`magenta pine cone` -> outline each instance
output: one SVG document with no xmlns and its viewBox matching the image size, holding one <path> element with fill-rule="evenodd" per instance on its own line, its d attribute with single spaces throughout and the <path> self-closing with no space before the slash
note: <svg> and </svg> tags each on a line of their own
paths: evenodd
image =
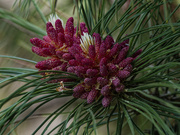
<svg viewBox="0 0 180 135">
<path fill-rule="evenodd" d="M 85 91 L 85 87 L 81 84 L 79 85 L 77 85 L 73 90 L 73 92 L 77 92 L 82 93 Z"/>
<path fill-rule="evenodd" d="M 74 66 L 69 67 L 67 68 L 67 72 L 74 73 L 75 73 L 76 67 Z"/>
<path fill-rule="evenodd" d="M 119 54 L 119 49 L 120 51 L 121 47 L 119 43 L 116 43 L 112 48 L 111 50 L 110 48 L 110 52 L 108 54 L 107 58 L 110 60 L 112 60 L 113 57 L 117 55 L 115 54 Z"/>
<path fill-rule="evenodd" d="M 115 88 L 116 92 L 120 93 L 121 92 L 124 90 L 125 87 L 122 83 L 121 85 Z"/>
<path fill-rule="evenodd" d="M 119 65 L 120 68 L 124 68 L 134 60 L 134 58 L 130 57 L 129 57 L 125 59 L 120 62 Z"/>
<path fill-rule="evenodd" d="M 68 19 L 64 28 L 60 19 L 55 20 L 55 26 L 53 26 L 51 22 L 46 23 L 46 27 L 47 35 L 43 37 L 43 40 L 37 38 L 33 38 L 29 41 L 34 45 L 31 50 L 38 55 L 45 57 L 49 57 L 49 59 L 44 60 L 37 63 L 36 66 L 39 70 L 57 70 L 64 71 L 76 74 L 76 75 L 84 80 L 73 88 L 73 96 L 76 98 L 87 99 L 87 103 L 92 103 L 101 96 L 103 97 L 102 101 L 102 105 L 105 107 L 109 106 L 113 97 L 119 93 L 124 92 L 126 79 L 130 76 L 133 69 L 133 65 L 132 62 L 140 55 L 142 51 L 141 49 L 137 51 L 131 56 L 127 57 L 129 49 L 129 39 L 124 41 L 121 43 L 115 43 L 114 39 L 108 35 L 103 41 L 99 33 L 93 33 L 93 36 L 89 35 L 88 30 L 84 22 L 79 24 L 78 32 L 76 27 L 74 28 L 73 19 L 72 17 Z M 62 79 L 58 79 L 50 82 L 60 82 L 60 80 L 62 84 Z M 71 80 L 69 79 L 63 79 L 64 82 Z"/>
<path fill-rule="evenodd" d="M 36 64 L 36 68 L 43 70 L 50 69 L 51 69 L 60 65 L 63 63 L 60 59 L 52 58 L 50 59 L 46 59 L 48 60 L 41 61 Z"/>
<path fill-rule="evenodd" d="M 103 107 L 108 107 L 110 105 L 112 98 L 111 96 L 106 96 L 102 99 L 102 103 Z"/>
<path fill-rule="evenodd" d="M 95 50 L 95 46 L 94 45 L 90 45 L 89 48 L 89 52 L 88 50 L 89 56 L 92 60 L 95 60 L 96 54 Z"/>
<path fill-rule="evenodd" d="M 105 85 L 103 88 L 102 86 L 101 93 L 103 96 L 107 96 L 111 94 L 111 90 L 109 89 L 111 89 L 109 85 Z"/>
<path fill-rule="evenodd" d="M 69 53 L 64 53 L 62 56 L 63 59 L 67 61 L 71 60 L 72 58 L 73 60 L 73 56 Z"/>
<path fill-rule="evenodd" d="M 82 99 L 87 99 L 88 95 L 89 95 L 89 91 L 85 92 L 79 97 Z"/>
<path fill-rule="evenodd" d="M 75 98 L 80 98 L 81 97 L 83 93 L 79 92 L 74 92 L 73 95 Z"/>
<path fill-rule="evenodd" d="M 51 56 L 52 54 L 49 49 L 50 48 L 44 48 L 34 47 L 33 45 L 32 50 L 32 51 L 40 56 L 47 57 L 47 56 Z"/>
<path fill-rule="evenodd" d="M 118 77 L 114 77 L 116 78 L 113 78 L 112 83 L 115 87 L 118 87 L 120 84 L 120 79 Z"/>
<path fill-rule="evenodd" d="M 102 87 L 109 83 L 109 80 L 105 78 L 101 77 L 98 77 L 97 80 L 98 85 L 101 87 Z"/>
<path fill-rule="evenodd" d="M 121 79 L 126 79 L 128 76 L 129 78 L 130 72 L 125 70 L 120 70 L 119 72 L 118 70 L 117 76 Z"/>
<path fill-rule="evenodd" d="M 114 43 L 114 39 L 110 36 L 108 35 L 105 40 L 106 48 L 107 49 L 111 49 L 111 48 Z"/>
<path fill-rule="evenodd" d="M 89 69 L 86 71 L 86 75 L 89 77 L 94 77 L 98 75 L 99 71 L 100 70 L 94 69 Z"/>
<path fill-rule="evenodd" d="M 118 67 L 114 64 L 112 63 L 108 63 L 107 68 L 108 66 L 108 71 L 114 73 L 116 73 L 118 71 Z"/>
<path fill-rule="evenodd" d="M 93 88 L 89 93 L 87 97 L 87 103 L 92 103 L 96 98 L 98 96 L 99 90 Z"/>
<path fill-rule="evenodd" d="M 95 85 L 96 83 L 96 78 L 95 77 L 93 78 L 85 78 L 84 81 L 85 84 L 91 86 L 91 85 Z"/>
<path fill-rule="evenodd" d="M 129 64 L 122 70 L 125 70 L 129 72 L 131 72 L 133 70 L 133 66 L 130 64 Z"/>
<path fill-rule="evenodd" d="M 125 56 L 126 57 L 129 47 L 127 46 L 128 47 L 124 47 L 119 53 L 115 61 L 113 62 L 116 64 L 120 63 L 123 59 L 124 61 Z"/>
<path fill-rule="evenodd" d="M 135 58 L 142 53 L 142 49 L 139 49 L 139 50 L 135 52 L 132 56 L 134 58 Z"/>
</svg>

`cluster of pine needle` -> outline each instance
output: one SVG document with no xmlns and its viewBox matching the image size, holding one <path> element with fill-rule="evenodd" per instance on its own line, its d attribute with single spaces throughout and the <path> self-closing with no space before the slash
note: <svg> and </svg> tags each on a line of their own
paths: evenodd
<svg viewBox="0 0 180 135">
<path fill-rule="evenodd" d="M 16 0 L 11 11 L 5 9 L 0 6 L 0 44 L 2 44 L 0 58 L 1 62 L 0 73 L 0 114 L 0 134 L 10 135 L 11 134 L 20 134 L 21 131 L 30 129 L 29 134 L 59 134 L 67 135 L 71 134 L 78 135 L 102 134 L 113 135 L 133 135 L 137 134 L 146 135 L 176 135 L 180 134 L 180 29 L 180 17 L 178 13 L 180 10 L 180 3 L 175 0 L 70 0 L 63 2 L 56 0 L 24 0 L 18 1 Z M 65 23 L 70 17 L 74 18 L 74 24 L 65 28 L 65 35 L 62 31 L 57 34 L 60 39 L 62 34 L 67 40 L 58 40 L 52 31 L 56 34 L 56 30 L 52 27 L 46 31 L 46 24 L 49 25 L 48 20 L 50 14 L 56 16 L 56 13 Z M 79 59 L 78 52 L 71 54 L 73 45 L 75 50 L 84 45 L 85 48 L 79 49 L 79 53 L 83 56 L 80 64 L 69 62 Z M 89 38 L 95 45 L 89 43 L 87 51 L 84 41 Z M 59 68 L 55 68 L 63 63 L 62 60 L 66 62 L 66 69 Z M 57 52 L 61 50 L 66 45 L 62 56 L 58 56 Z M 42 39 L 45 35 L 47 41 L 47 47 Z M 31 52 L 32 44 L 36 46 L 33 50 L 36 54 Z M 79 70 L 79 65 L 89 65 L 89 67 L 85 66 Z M 96 55 L 88 54 L 89 48 L 92 53 Z M 53 58 L 49 61 L 47 60 L 49 56 Z M 49 62 L 52 66 L 47 69 Z M 100 42 L 98 51 L 98 40 L 103 42 Z M 33 119 L 32 124 L 27 122 Z M 73 34 L 70 31 L 73 26 Z M 84 27 L 84 33 L 80 30 Z M 54 54 L 50 49 L 54 48 Z M 123 58 L 118 61 L 121 57 L 122 53 Z M 62 24 L 59 20 L 58 24 Z M 103 82 L 107 79 L 107 83 Z M 73 42 L 68 42 L 72 39 Z M 58 49 L 56 45 L 60 46 Z"/>
</svg>

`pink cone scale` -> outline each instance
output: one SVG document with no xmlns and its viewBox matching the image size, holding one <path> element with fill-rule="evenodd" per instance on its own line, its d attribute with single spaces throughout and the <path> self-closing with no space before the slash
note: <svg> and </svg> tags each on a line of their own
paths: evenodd
<svg viewBox="0 0 180 135">
<path fill-rule="evenodd" d="M 102 97 L 102 106 L 107 107 L 109 106 L 115 94 L 123 93 L 126 87 L 125 83 L 127 78 L 130 77 L 134 67 L 133 66 L 132 62 L 140 55 L 142 51 L 141 49 L 136 52 L 131 56 L 127 56 L 129 49 L 129 40 L 126 40 L 121 43 L 116 43 L 113 38 L 108 35 L 104 41 L 99 33 L 93 33 L 92 37 L 89 33 L 85 23 L 80 23 L 78 30 L 73 24 L 74 21 L 72 17 L 67 20 L 67 22 L 64 28 L 60 19 L 55 20 L 55 26 L 53 26 L 51 22 L 48 22 L 46 26 L 47 35 L 44 36 L 43 39 L 35 38 L 29 39 L 33 46 L 32 51 L 38 55 L 44 57 L 48 57 L 48 59 L 38 62 L 35 67 L 40 70 L 58 70 L 73 73 L 83 79 L 80 83 L 73 87 L 73 96 L 76 98 L 80 98 L 86 100 L 89 104 L 93 102 Z M 63 80 L 57 79 L 57 81 L 51 81 L 54 82 L 59 82 Z M 64 82 L 70 80 L 68 79 L 64 79 Z"/>
</svg>

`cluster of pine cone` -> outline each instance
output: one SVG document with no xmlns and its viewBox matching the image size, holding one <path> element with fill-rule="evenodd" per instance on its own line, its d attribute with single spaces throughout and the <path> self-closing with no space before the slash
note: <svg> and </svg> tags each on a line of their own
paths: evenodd
<svg viewBox="0 0 180 135">
<path fill-rule="evenodd" d="M 73 19 L 72 17 L 67 20 L 65 28 L 64 29 L 61 22 L 58 18 L 55 23 L 55 29 L 49 21 L 46 26 L 47 36 L 43 36 L 43 40 L 37 38 L 33 38 L 29 41 L 35 46 L 32 47 L 32 51 L 37 54 L 44 57 L 50 57 L 50 59 L 38 62 L 35 67 L 41 70 L 57 70 L 64 71 L 76 74 L 79 77 L 83 78 L 83 81 L 81 82 L 73 88 L 73 96 L 76 98 L 87 99 L 87 103 L 91 103 L 103 95 L 102 104 L 105 107 L 109 106 L 114 94 L 117 94 L 123 92 L 126 86 L 123 83 L 130 75 L 133 68 L 132 63 L 143 50 L 139 50 L 130 57 L 126 57 L 129 49 L 129 40 L 126 40 L 121 43 L 115 43 L 112 37 L 108 35 L 103 41 L 99 33 L 94 33 L 91 37 L 88 33 L 88 30 L 84 23 L 80 23 L 79 31 L 73 24 Z M 60 79 L 56 81 L 60 81 Z"/>
</svg>

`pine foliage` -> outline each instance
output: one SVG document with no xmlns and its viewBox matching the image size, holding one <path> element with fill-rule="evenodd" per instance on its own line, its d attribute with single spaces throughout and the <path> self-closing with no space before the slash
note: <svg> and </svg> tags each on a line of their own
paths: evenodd
<svg viewBox="0 0 180 135">
<path fill-rule="evenodd" d="M 15 82 L 22 82 L 22 85 L 11 93 L 6 97 L 0 99 L 0 108 L 2 108 L 0 114 L 0 134 L 12 134 L 18 126 L 35 115 L 37 111 L 48 103 L 61 98 L 65 101 L 59 105 L 57 109 L 48 114 L 40 114 L 46 118 L 42 122 L 31 134 L 61 134 L 65 135 L 74 134 L 103 134 L 104 132 L 108 135 L 113 134 L 119 135 L 125 133 L 134 135 L 139 134 L 143 135 L 147 134 L 171 135 L 180 134 L 180 73 L 180 21 L 177 15 L 180 5 L 176 4 L 174 0 L 116 0 L 112 3 L 105 0 L 74 0 L 75 14 L 78 26 L 82 21 L 86 23 L 87 27 L 91 35 L 95 32 L 100 34 L 104 38 L 108 35 L 112 36 L 116 42 L 121 42 L 127 39 L 130 39 L 128 57 L 140 49 L 144 50 L 132 64 L 136 67 L 126 82 L 126 92 L 117 95 L 112 101 L 110 107 L 104 108 L 101 103 L 102 99 L 98 99 L 91 104 L 87 104 L 85 100 L 73 98 L 72 93 L 73 87 L 79 83 L 82 79 L 73 74 L 60 71 L 46 71 L 55 73 L 46 76 L 42 76 L 43 71 L 39 71 L 31 68 L 3 67 L 0 68 L 0 87 L 1 89 Z M 44 29 L 37 26 L 26 19 L 4 9 L 0 8 L 0 19 L 5 19 L 30 32 L 41 37 L 46 34 Z M 45 26 L 47 16 L 45 16 L 41 10 L 40 4 L 33 0 L 21 0 L 20 3 L 16 2 L 25 13 L 29 12 L 31 5 L 34 5 L 36 11 L 40 16 L 42 24 Z M 59 78 L 69 78 L 74 80 L 64 84 L 72 90 L 59 92 L 55 89 L 59 87 L 59 83 L 46 83 Z M 14 56 L 0 55 L 0 57 L 14 59 L 34 64 L 35 66 L 36 61 Z M 52 127 L 53 122 L 60 116 L 65 117 L 57 125 Z M 56 11 L 57 1 L 55 0 L 52 5 L 52 12 Z M 5 107 L 6 104 L 11 103 L 12 99 L 17 101 Z M 98 130 L 101 126 L 104 131 Z M 126 8 L 125 6 L 129 1 L 129 4 Z M 129 128 L 129 132 L 125 131 Z M 139 121 L 138 119 L 144 119 Z"/>
</svg>

